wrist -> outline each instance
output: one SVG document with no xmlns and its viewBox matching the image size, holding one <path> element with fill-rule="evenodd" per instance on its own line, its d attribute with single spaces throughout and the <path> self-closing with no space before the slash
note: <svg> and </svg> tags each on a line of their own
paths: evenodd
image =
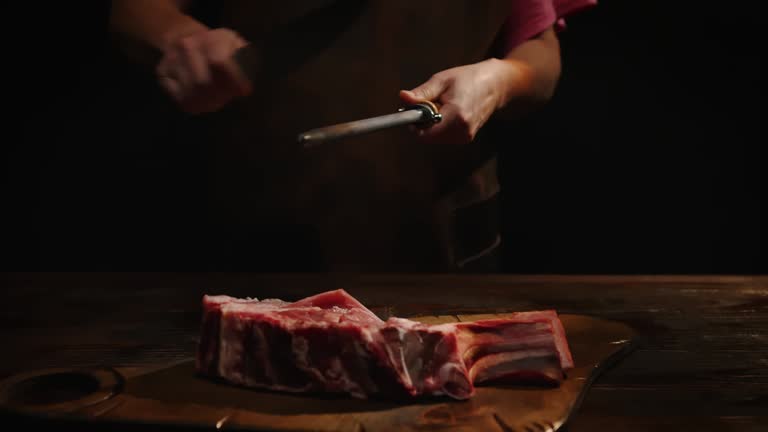
<svg viewBox="0 0 768 432">
<path fill-rule="evenodd" d="M 493 67 L 495 71 L 497 86 L 494 91 L 498 95 L 497 100 L 496 109 L 500 110 L 504 108 L 514 100 L 529 99 L 534 96 L 534 72 L 532 67 L 526 63 L 515 59 L 504 59 L 492 58 L 487 60 Z"/>
</svg>

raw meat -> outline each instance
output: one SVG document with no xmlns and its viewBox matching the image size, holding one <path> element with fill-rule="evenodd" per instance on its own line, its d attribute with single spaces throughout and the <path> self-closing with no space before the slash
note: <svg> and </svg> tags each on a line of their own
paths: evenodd
<svg viewBox="0 0 768 432">
<path fill-rule="evenodd" d="M 390 318 L 385 322 L 342 289 L 320 294 L 291 303 L 276 299 L 241 299 L 225 296 L 205 296 L 203 300 L 203 321 L 196 364 L 199 374 L 243 386 L 290 392 L 322 392 L 345 393 L 358 398 L 380 397 L 399 398 L 446 395 L 456 399 L 466 399 L 475 395 L 475 385 L 488 382 L 532 382 L 558 385 L 565 377 L 565 372 L 574 366 L 563 327 L 555 311 L 519 312 L 508 318 L 434 325 L 429 325 L 402 318 Z"/>
</svg>

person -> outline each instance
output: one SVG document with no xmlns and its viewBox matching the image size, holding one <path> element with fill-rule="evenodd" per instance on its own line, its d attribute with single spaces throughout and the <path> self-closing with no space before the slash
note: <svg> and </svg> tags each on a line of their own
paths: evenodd
<svg viewBox="0 0 768 432">
<path fill-rule="evenodd" d="M 152 69 L 162 90 L 185 112 L 204 125 L 211 161 L 209 208 L 212 231 L 211 259 L 227 268 L 267 268 L 263 256 L 272 256 L 272 263 L 295 260 L 294 268 L 328 271 L 395 271 L 399 272 L 496 271 L 500 237 L 496 201 L 500 191 L 496 163 L 497 141 L 482 138 L 483 127 L 493 118 L 515 118 L 543 107 L 553 97 L 561 72 L 558 34 L 567 16 L 595 5 L 595 0 L 488 0 L 399 2 L 375 2 L 339 0 L 238 2 L 219 1 L 212 26 L 194 13 L 204 2 L 172 0 L 113 0 L 110 24 L 127 56 Z M 438 104 L 443 120 L 428 128 L 394 128 L 326 144 L 310 151 L 296 144 L 297 134 L 308 129 L 394 112 L 397 108 L 427 100 Z M 241 52 L 258 53 L 244 62 L 237 57 Z"/>
</svg>

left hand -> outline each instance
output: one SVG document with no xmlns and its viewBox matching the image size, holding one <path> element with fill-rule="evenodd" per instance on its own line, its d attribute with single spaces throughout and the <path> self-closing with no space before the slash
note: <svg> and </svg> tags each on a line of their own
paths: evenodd
<svg viewBox="0 0 768 432">
<path fill-rule="evenodd" d="M 517 63 L 492 58 L 478 63 L 447 69 L 432 76 L 428 81 L 409 91 L 402 90 L 399 97 L 407 104 L 414 104 L 426 100 L 434 102 L 441 106 L 442 121 L 426 129 L 418 129 L 418 133 L 425 141 L 443 144 L 460 145 L 470 143 L 495 111 L 503 107 L 508 102 L 510 90 L 519 85 L 518 81 L 525 78 Z"/>
</svg>

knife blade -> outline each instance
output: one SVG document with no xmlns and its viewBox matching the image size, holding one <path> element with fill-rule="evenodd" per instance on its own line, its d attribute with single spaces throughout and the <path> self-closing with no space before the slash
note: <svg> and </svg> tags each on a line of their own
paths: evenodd
<svg viewBox="0 0 768 432">
<path fill-rule="evenodd" d="M 256 86 L 269 84 L 274 80 L 280 80 L 292 74 L 319 55 L 358 22 L 360 16 L 364 14 L 371 6 L 368 2 L 357 0 L 315 0 L 311 2 L 293 2 L 287 9 L 295 12 L 306 11 L 297 14 L 296 18 L 272 24 L 250 36 L 249 44 L 235 52 L 234 59 L 243 72 Z"/>
<path fill-rule="evenodd" d="M 425 128 L 441 121 L 443 117 L 439 112 L 437 105 L 428 101 L 400 108 L 398 112 L 359 120 L 322 127 L 304 132 L 298 135 L 298 143 L 309 149 L 324 143 L 348 137 L 361 135 L 388 128 L 407 125 L 413 125 L 420 128 Z"/>
</svg>

